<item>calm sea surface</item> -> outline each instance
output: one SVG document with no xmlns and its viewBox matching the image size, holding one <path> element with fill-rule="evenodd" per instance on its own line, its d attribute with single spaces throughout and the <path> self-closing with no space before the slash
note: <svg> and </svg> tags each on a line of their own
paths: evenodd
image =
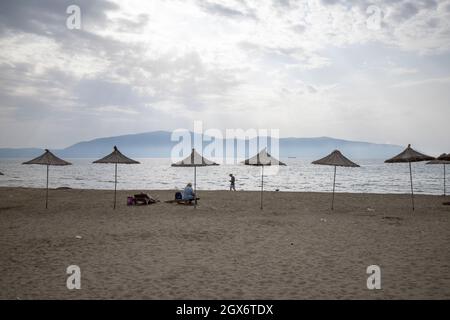
<svg viewBox="0 0 450 320">
<path fill-rule="evenodd" d="M 408 164 L 384 164 L 382 160 L 360 160 L 354 159 L 362 168 L 337 168 L 336 192 L 377 193 L 410 193 Z M 193 182 L 193 168 L 172 168 L 170 159 L 144 158 L 138 160 L 142 163 L 138 165 L 118 165 L 118 189 L 182 189 L 187 182 Z M 312 160 L 300 159 L 280 159 L 288 164 L 279 168 L 278 172 L 272 172 L 266 166 L 264 180 L 265 190 L 296 191 L 314 191 L 327 192 L 332 191 L 333 167 L 314 165 L 310 164 Z M 114 165 L 102 164 L 92 164 L 93 159 L 66 159 L 72 162 L 73 166 L 57 167 L 50 167 L 50 180 L 49 184 L 51 188 L 63 187 L 93 189 L 111 189 L 114 185 Z M 197 187 L 201 190 L 226 190 L 229 185 L 228 173 L 233 173 L 236 177 L 236 186 L 238 190 L 260 190 L 261 168 L 237 164 L 197 168 Z M 0 178 L 0 186 L 28 187 L 45 188 L 46 167 L 37 165 L 20 165 L 25 159 L 1 159 L 0 164 L 0 172 L 5 173 Z M 443 165 L 427 165 L 423 163 L 413 163 L 414 191 L 419 194 L 432 194 L 439 195 L 443 194 Z M 447 177 L 447 185 L 450 185 L 450 179 Z"/>
</svg>

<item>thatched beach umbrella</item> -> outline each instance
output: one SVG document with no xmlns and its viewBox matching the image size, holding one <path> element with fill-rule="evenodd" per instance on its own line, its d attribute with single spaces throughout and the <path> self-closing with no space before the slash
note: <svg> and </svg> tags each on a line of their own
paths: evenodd
<svg viewBox="0 0 450 320">
<path fill-rule="evenodd" d="M 42 165 L 46 165 L 47 169 L 46 196 L 46 208 L 48 208 L 48 196 L 49 174 L 49 166 L 61 166 L 70 165 L 72 164 L 68 162 L 57 157 L 47 149 L 45 149 L 45 152 L 40 156 L 29 161 L 22 163 L 27 165 L 32 164 Z"/>
<path fill-rule="evenodd" d="M 334 150 L 332 153 L 325 157 L 318 160 L 312 162 L 312 164 L 323 165 L 334 166 L 333 190 L 333 192 L 331 210 L 334 210 L 335 184 L 336 176 L 336 170 L 337 166 L 344 167 L 360 167 L 359 165 L 353 162 L 347 158 L 338 150 Z"/>
<path fill-rule="evenodd" d="M 444 196 L 446 196 L 446 165 L 449 164 L 450 164 L 450 161 L 448 160 L 438 160 L 441 159 L 446 158 L 447 154 L 443 154 L 434 160 L 432 160 L 426 163 L 428 165 L 443 165 L 443 173 L 444 191 Z"/>
<path fill-rule="evenodd" d="M 264 181 L 263 177 L 264 175 L 264 166 L 271 166 L 276 165 L 280 166 L 281 165 L 285 166 L 286 164 L 273 157 L 267 152 L 266 148 L 262 150 L 256 155 L 242 162 L 246 165 L 257 166 L 261 166 L 261 181 L 260 204 L 260 208 L 262 211 L 263 207 L 263 201 Z"/>
<path fill-rule="evenodd" d="M 193 148 L 191 153 L 189 156 L 182 160 L 171 165 L 173 167 L 193 167 L 194 169 L 194 190 L 195 196 L 194 205 L 196 208 L 197 202 L 196 179 L 196 168 L 198 167 L 213 166 L 218 165 L 218 164 L 214 162 L 203 157 L 203 156 L 196 152 L 194 148 Z"/>
<path fill-rule="evenodd" d="M 410 177 L 411 193 L 412 207 L 413 211 L 415 210 L 414 201 L 413 181 L 412 176 L 411 162 L 417 162 L 433 160 L 436 158 L 418 152 L 411 148 L 411 147 L 410 143 L 407 148 L 399 154 L 392 158 L 385 161 L 385 163 L 408 163 L 409 165 Z"/>
<path fill-rule="evenodd" d="M 117 179 L 117 165 L 120 164 L 139 164 L 139 162 L 131 159 L 125 156 L 118 150 L 116 146 L 114 146 L 114 149 L 112 153 L 106 156 L 105 157 L 95 161 L 93 163 L 111 164 L 115 164 L 115 179 L 114 200 L 114 210 L 116 207 L 116 201 Z"/>
</svg>

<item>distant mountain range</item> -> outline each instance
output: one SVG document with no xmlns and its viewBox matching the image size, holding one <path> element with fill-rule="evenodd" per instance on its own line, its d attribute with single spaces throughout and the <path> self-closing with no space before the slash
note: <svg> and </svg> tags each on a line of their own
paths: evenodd
<svg viewBox="0 0 450 320">
<path fill-rule="evenodd" d="M 59 156 L 65 158 L 97 158 L 105 155 L 111 152 L 115 144 L 122 152 L 131 157 L 170 157 L 173 146 L 177 144 L 177 141 L 171 141 L 171 132 L 163 131 L 156 131 L 144 133 L 124 135 L 112 137 L 94 139 L 90 141 L 80 142 L 63 149 L 51 149 Z M 337 148 L 347 156 L 356 159 L 385 159 L 399 153 L 403 148 L 397 145 L 383 144 L 343 140 L 326 137 L 319 137 L 315 138 L 280 138 L 279 143 L 280 157 L 315 158 L 326 155 Z M 40 155 L 44 149 L 34 148 L 0 148 L 0 158 L 30 158 Z"/>
</svg>

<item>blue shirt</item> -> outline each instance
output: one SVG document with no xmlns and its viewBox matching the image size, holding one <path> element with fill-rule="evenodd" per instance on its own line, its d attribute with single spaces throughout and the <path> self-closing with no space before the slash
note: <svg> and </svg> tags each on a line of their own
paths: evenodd
<svg viewBox="0 0 450 320">
<path fill-rule="evenodd" d="M 194 192 L 192 188 L 193 187 L 187 186 L 186 186 L 183 193 L 183 199 L 188 200 L 193 200 L 194 198 Z"/>
</svg>

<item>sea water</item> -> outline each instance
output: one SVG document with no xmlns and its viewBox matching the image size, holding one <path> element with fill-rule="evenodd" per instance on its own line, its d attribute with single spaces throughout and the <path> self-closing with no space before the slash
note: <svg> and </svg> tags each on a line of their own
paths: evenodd
<svg viewBox="0 0 450 320">
<path fill-rule="evenodd" d="M 336 192 L 373 193 L 410 193 L 410 178 L 408 164 L 386 164 L 381 160 L 365 160 L 351 159 L 362 166 L 358 168 L 347 168 L 337 167 L 336 184 Z M 194 168 L 171 167 L 171 160 L 162 158 L 135 159 L 142 163 L 135 165 L 118 165 L 118 189 L 150 190 L 155 189 L 181 189 L 189 182 L 194 182 Z M 264 189 L 268 191 L 298 191 L 331 192 L 333 184 L 334 167 L 315 165 L 311 164 L 312 159 L 295 159 L 287 158 L 282 160 L 288 165 L 279 167 L 277 172 L 272 172 L 266 167 L 264 173 Z M 61 167 L 55 166 L 50 167 L 50 177 L 49 184 L 50 188 L 64 187 L 90 189 L 110 189 L 114 187 L 114 164 L 93 164 L 94 159 L 66 159 L 74 165 Z M 197 168 L 197 189 L 202 190 L 227 190 L 229 186 L 229 174 L 233 173 L 236 177 L 236 190 L 260 190 L 261 182 L 261 168 L 240 164 L 230 165 L 226 164 L 218 166 L 202 167 Z M 0 159 L 0 172 L 5 173 L 0 178 L 0 186 L 45 188 L 46 180 L 46 167 L 38 165 L 24 165 L 20 164 L 26 159 Z M 439 195 L 443 194 L 443 165 L 427 165 L 423 163 L 412 163 L 413 174 L 414 192 L 418 194 L 430 194 Z"/>
</svg>

